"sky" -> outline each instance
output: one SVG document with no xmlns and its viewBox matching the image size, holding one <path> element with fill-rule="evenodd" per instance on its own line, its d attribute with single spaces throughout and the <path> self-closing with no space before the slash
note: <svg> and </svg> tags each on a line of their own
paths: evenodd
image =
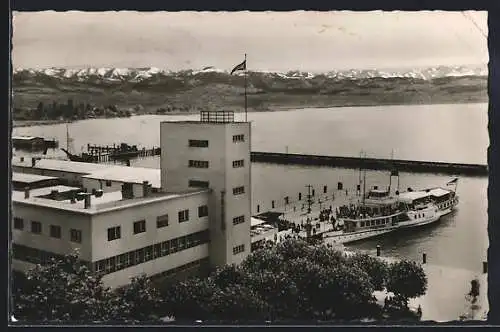
<svg viewBox="0 0 500 332">
<path fill-rule="evenodd" d="M 243 60 L 246 52 L 248 70 L 269 70 L 276 71 L 299 70 L 317 72 L 339 69 L 375 69 L 424 67 L 442 65 L 478 65 L 488 63 L 487 38 L 487 12 L 451 12 L 435 11 L 405 12 L 352 12 L 346 11 L 324 12 L 131 12 L 13 12 L 12 63 L 14 68 L 46 68 L 50 67 L 73 68 L 98 67 L 156 67 L 169 70 L 197 69 L 209 66 L 224 69 L 229 69 Z"/>
</svg>

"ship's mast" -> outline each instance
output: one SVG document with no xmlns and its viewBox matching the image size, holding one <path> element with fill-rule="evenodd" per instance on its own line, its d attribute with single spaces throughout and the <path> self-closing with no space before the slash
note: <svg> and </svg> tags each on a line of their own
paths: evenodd
<svg viewBox="0 0 500 332">
<path fill-rule="evenodd" d="M 392 181 L 393 169 L 394 168 L 393 163 L 394 150 L 392 148 L 391 153 L 391 164 L 390 169 L 389 186 L 389 193 L 390 195 L 392 185 Z"/>
<path fill-rule="evenodd" d="M 66 149 L 69 153 L 70 152 L 69 149 L 69 144 L 70 146 L 69 142 L 70 138 L 69 137 L 69 126 L 67 123 L 66 128 Z"/>
<path fill-rule="evenodd" d="M 363 191 L 362 202 L 363 208 L 365 204 L 365 200 L 366 184 L 366 168 L 364 168 L 363 171 Z M 364 153 L 364 158 L 366 158 L 366 153 Z"/>
</svg>

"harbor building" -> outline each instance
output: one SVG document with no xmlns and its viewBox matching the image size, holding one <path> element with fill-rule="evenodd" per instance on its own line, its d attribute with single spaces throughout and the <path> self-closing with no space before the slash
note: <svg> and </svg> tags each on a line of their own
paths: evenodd
<svg viewBox="0 0 500 332">
<path fill-rule="evenodd" d="M 144 274 L 151 276 L 170 275 L 207 265 L 216 266 L 241 262 L 251 251 L 251 214 L 250 123 L 234 121 L 234 112 L 202 112 L 200 121 L 180 122 L 164 122 L 160 123 L 161 145 L 161 170 L 45 159 L 39 160 L 13 160 L 14 178 L 18 180 L 12 195 L 12 266 L 14 270 L 25 271 L 36 264 L 43 263 L 77 249 L 81 260 L 87 263 L 93 270 L 104 274 L 103 281 L 107 286 L 116 287 L 126 285 L 132 277 Z"/>
</svg>

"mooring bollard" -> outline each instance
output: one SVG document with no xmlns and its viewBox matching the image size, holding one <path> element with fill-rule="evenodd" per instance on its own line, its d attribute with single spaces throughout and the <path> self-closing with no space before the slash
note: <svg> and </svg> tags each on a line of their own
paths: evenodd
<svg viewBox="0 0 500 332">
<path fill-rule="evenodd" d="M 381 253 L 381 249 L 380 245 L 377 245 L 376 249 L 377 251 L 377 257 L 379 257 Z"/>
<path fill-rule="evenodd" d="M 487 261 L 483 261 L 483 272 L 484 274 L 488 273 L 488 263 Z"/>
<path fill-rule="evenodd" d="M 423 264 L 426 264 L 427 260 L 427 254 L 425 253 L 424 252 L 422 256 L 423 262 Z"/>
</svg>

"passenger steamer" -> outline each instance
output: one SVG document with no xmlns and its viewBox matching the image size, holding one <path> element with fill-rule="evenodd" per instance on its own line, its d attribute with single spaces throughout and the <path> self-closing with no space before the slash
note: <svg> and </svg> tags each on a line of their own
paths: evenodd
<svg viewBox="0 0 500 332">
<path fill-rule="evenodd" d="M 409 188 L 407 192 L 402 193 L 396 192 L 394 196 L 390 195 L 390 190 L 378 190 L 376 187 L 363 197 L 361 204 L 340 208 L 338 216 L 338 223 L 343 227 L 342 231 L 330 232 L 324 236 L 334 243 L 350 243 L 382 235 L 401 229 L 418 227 L 437 222 L 442 216 L 451 213 L 460 200 L 456 194 L 456 186 L 458 179 L 454 179 L 447 184 L 447 186 L 454 184 L 455 188 L 451 190 L 447 188 L 436 188 L 414 191 Z"/>
</svg>

